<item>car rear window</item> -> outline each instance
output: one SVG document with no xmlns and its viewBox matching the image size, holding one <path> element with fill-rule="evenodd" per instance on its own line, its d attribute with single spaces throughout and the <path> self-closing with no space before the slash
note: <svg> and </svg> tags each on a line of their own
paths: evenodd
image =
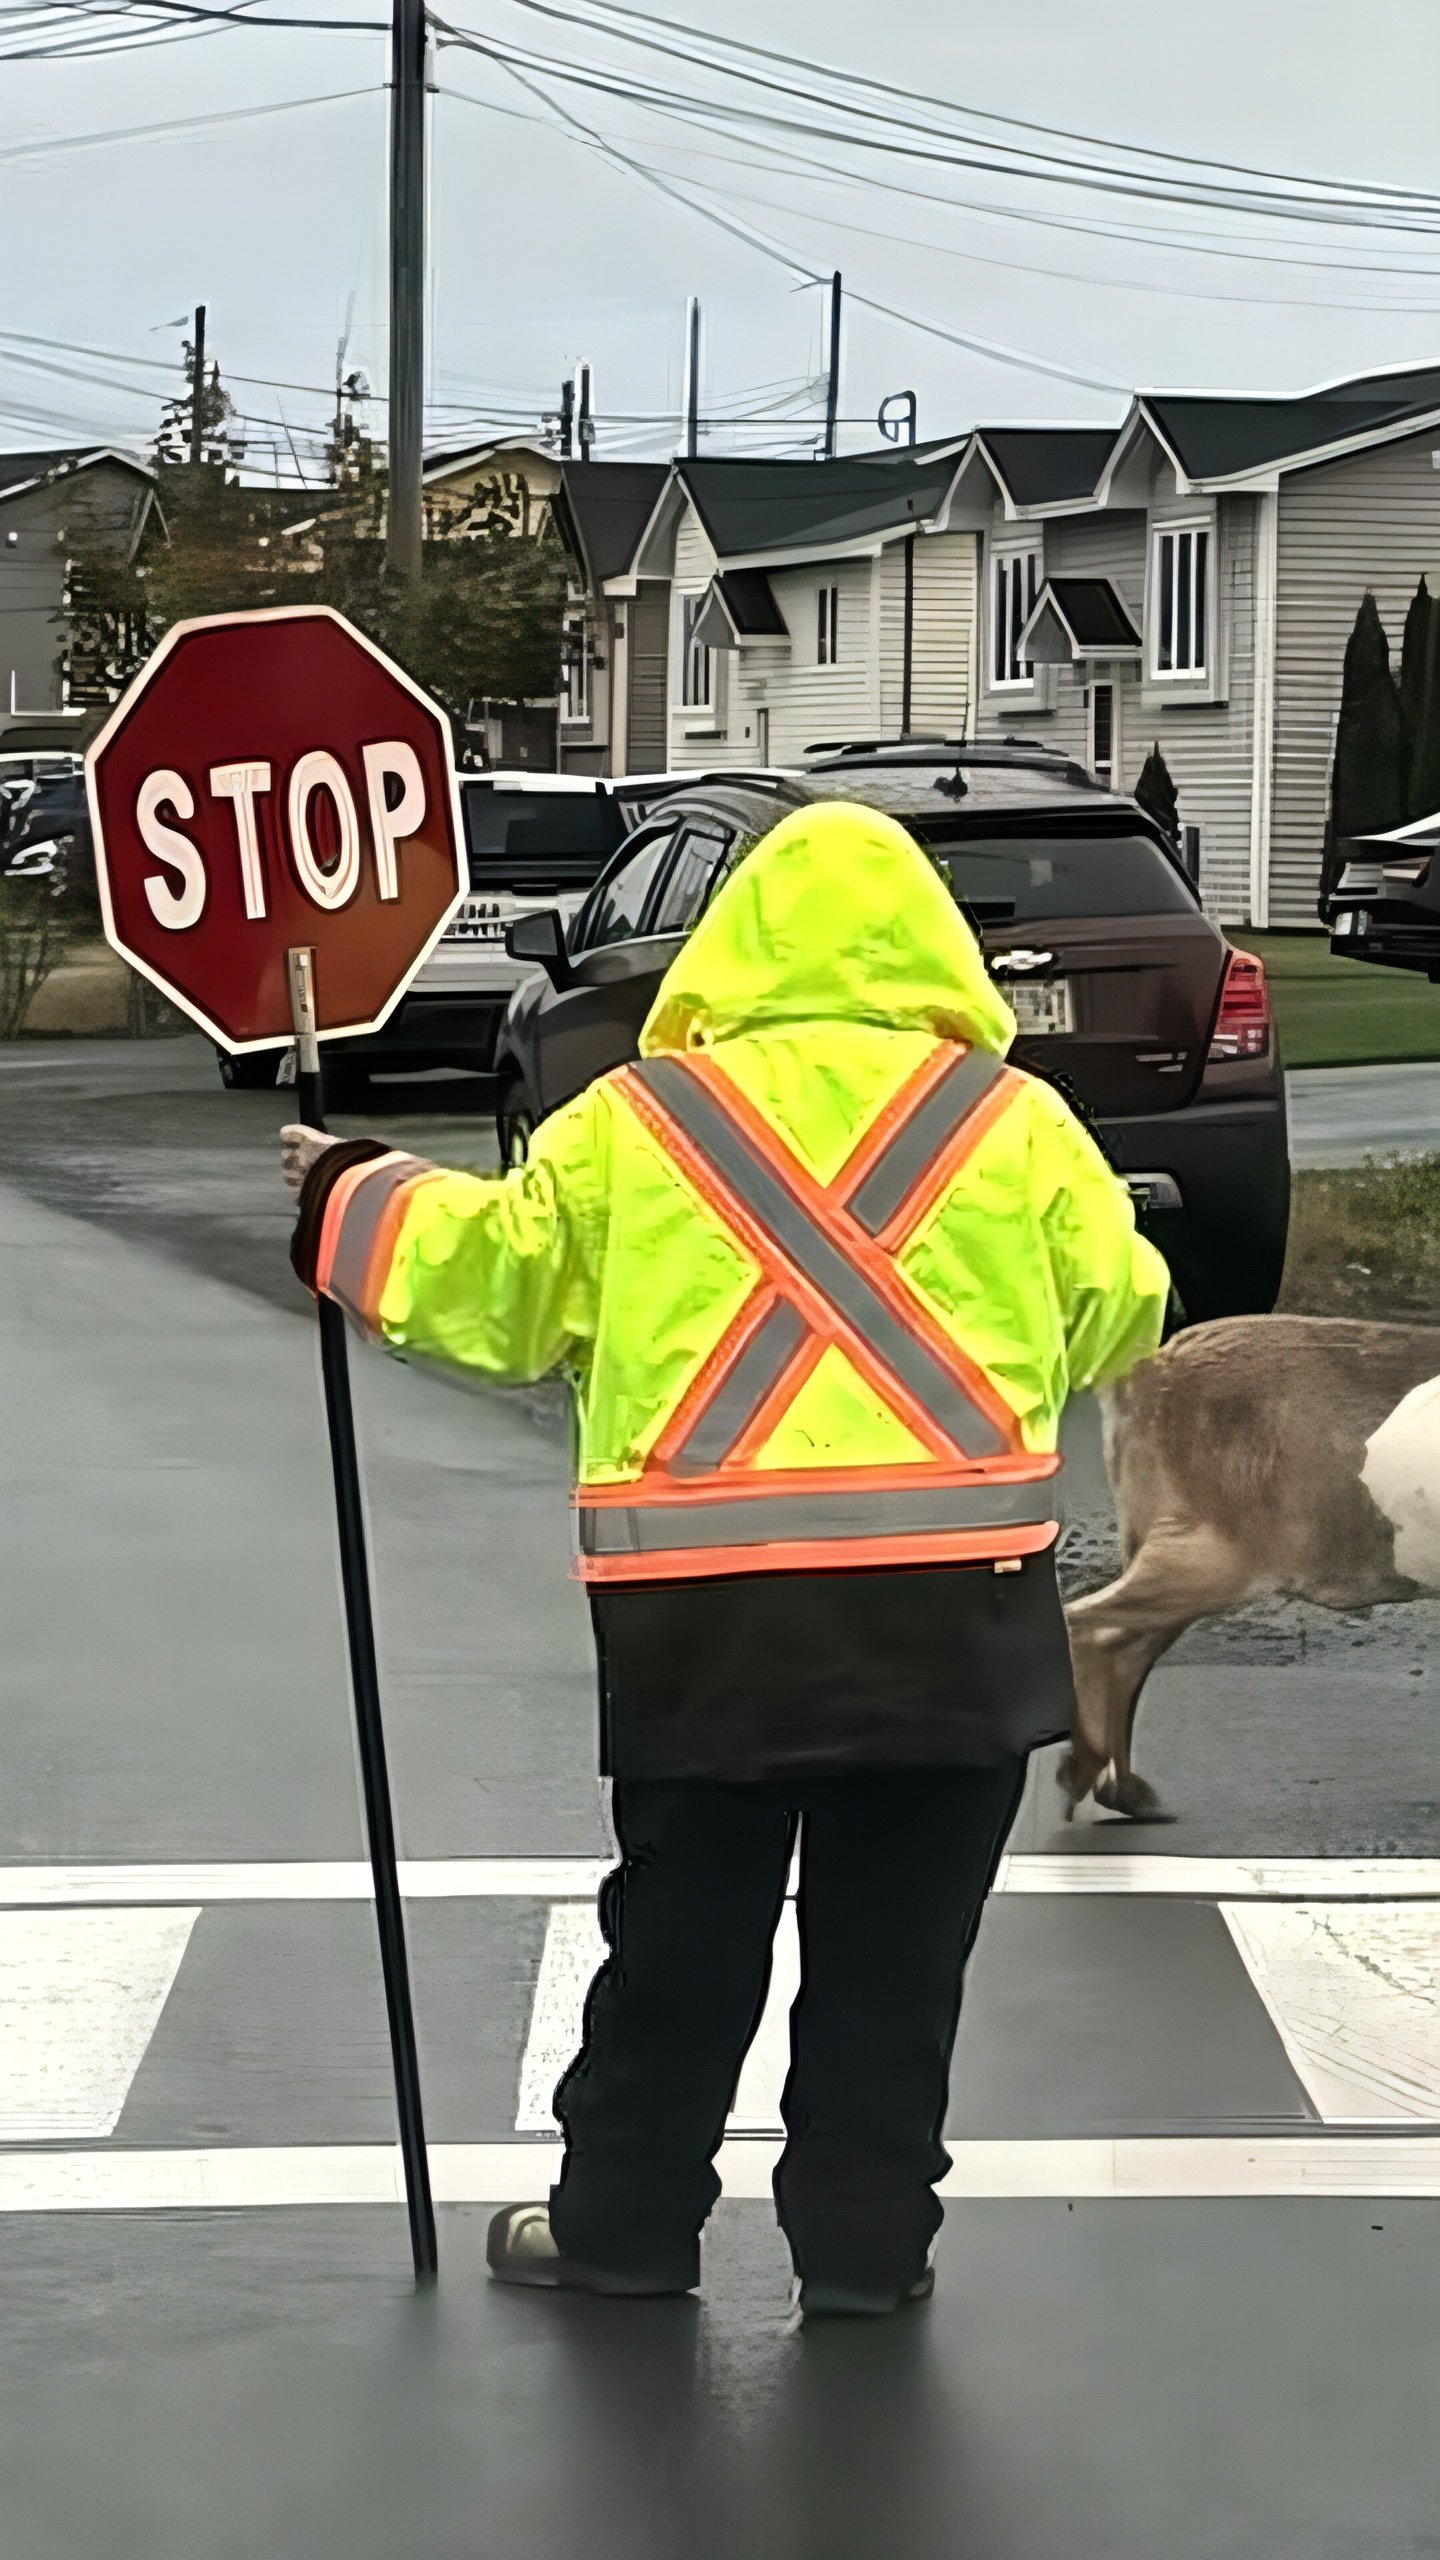
<svg viewBox="0 0 1440 2560">
<path fill-rule="evenodd" d="M 552 881 L 586 887 L 593 882 L 626 833 L 623 818 L 611 795 L 597 791 L 539 792 L 471 786 L 461 792 L 472 889 Z"/>
<path fill-rule="evenodd" d="M 949 877 L 958 901 L 980 924 L 1050 920 L 1070 917 L 1194 913 L 1195 899 L 1182 877 L 1153 840 L 1138 834 L 1069 831 L 1052 835 L 1024 834 L 946 840 L 941 830 L 911 825 Z"/>
</svg>

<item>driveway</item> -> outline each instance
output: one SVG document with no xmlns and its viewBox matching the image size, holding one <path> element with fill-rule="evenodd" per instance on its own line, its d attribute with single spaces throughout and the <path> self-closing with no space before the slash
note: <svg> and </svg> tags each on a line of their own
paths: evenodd
<svg viewBox="0 0 1440 2560">
<path fill-rule="evenodd" d="M 1290 1070 L 1287 1075 L 1292 1160 L 1299 1167 L 1354 1164 L 1373 1154 L 1418 1154 L 1440 1149 L 1440 1060 L 1418 1063 Z"/>
</svg>

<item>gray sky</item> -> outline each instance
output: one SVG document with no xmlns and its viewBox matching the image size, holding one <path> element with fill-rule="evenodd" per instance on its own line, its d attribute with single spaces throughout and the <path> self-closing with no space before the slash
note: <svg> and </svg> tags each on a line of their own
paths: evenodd
<svg viewBox="0 0 1440 2560">
<path fill-rule="evenodd" d="M 0 445 L 145 435 L 157 412 L 137 388 L 162 376 L 66 352 L 77 345 L 156 363 L 179 349 L 174 320 L 202 298 L 226 372 L 323 386 L 352 295 L 351 359 L 384 380 L 386 37 L 246 27 L 121 57 L 0 65 L 0 234 L 8 244 L 0 346 Z M 784 168 L 754 132 L 729 139 L 577 90 L 558 91 L 574 114 L 704 202 L 883 304 L 1115 384 L 1295 389 L 1335 374 L 1440 356 L 1440 233 L 1339 230 L 1149 205 L 791 136 L 785 145 L 870 184 L 840 188 Z M 645 418 L 678 405 L 685 295 L 698 291 L 706 311 L 705 402 L 744 408 L 798 396 L 820 361 L 820 295 L 752 248 L 588 150 L 492 62 L 445 47 L 433 115 L 431 393 L 436 428 L 503 406 L 531 414 L 581 356 L 594 363 L 603 452 L 668 451 L 674 432 Z M 710 21 L 730 33 L 987 110 L 1188 154 L 1389 186 L 1440 187 L 1434 144 L 1440 83 L 1440 10 L 1427 0 L 1210 0 L 1204 11 L 1172 0 L 1041 0 L 981 10 L 938 0 L 734 0 Z M 916 388 L 923 436 L 983 421 L 1117 415 L 1123 399 L 967 351 L 855 306 L 846 323 L 843 412 L 863 423 L 888 389 Z M 739 92 L 588 30 L 535 18 L 508 0 L 436 0 L 443 15 L 490 38 L 713 96 Z M 358 89 L 360 97 L 175 135 L 24 156 L 29 147 L 118 128 Z M 1032 216 L 1205 235 L 1210 254 L 1115 241 L 1002 217 L 1001 206 Z M 238 405 L 303 436 L 325 414 L 323 397 L 234 384 Z M 384 17 L 386 0 L 258 0 L 257 12 Z M 72 380 L 21 363 L 18 332 L 88 379 Z M 896 186 L 965 198 L 985 212 L 905 199 Z M 705 0 L 644 0 L 700 24 Z M 873 427 L 855 423 L 845 442 L 874 442 Z"/>
</svg>

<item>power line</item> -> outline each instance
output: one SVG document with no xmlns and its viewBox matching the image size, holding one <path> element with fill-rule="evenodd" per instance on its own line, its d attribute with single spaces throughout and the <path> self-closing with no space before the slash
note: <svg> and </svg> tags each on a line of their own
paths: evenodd
<svg viewBox="0 0 1440 2560">
<path fill-rule="evenodd" d="M 260 105 L 163 120 L 157 122 L 13 144 L 0 149 L 0 164 L 22 162 L 111 144 L 195 133 L 212 128 L 359 98 L 385 94 L 383 84 L 374 83 L 340 92 L 271 101 Z"/>
<path fill-rule="evenodd" d="M 806 283 L 819 285 L 827 279 L 796 254 L 780 249 L 744 222 L 701 203 L 612 144 L 508 62 L 512 78 L 547 105 L 582 141 L 674 202 L 719 227 Z M 851 288 L 849 300 L 892 321 L 1017 369 L 1062 380 L 1072 385 L 1123 396 L 1126 387 L 1113 378 L 1079 370 L 970 333 L 959 332 L 923 316 L 906 312 Z M 471 98 L 466 102 L 482 108 L 485 102 Z M 455 91 L 447 94 L 465 98 L 466 93 Z"/>
<path fill-rule="evenodd" d="M 718 117 L 741 125 L 832 141 L 849 149 L 998 174 L 994 149 L 983 154 L 936 147 L 926 127 L 907 128 L 903 118 L 860 118 L 889 128 L 879 133 L 815 123 L 813 98 L 793 87 L 787 92 L 811 109 L 806 121 L 719 99 L 702 100 L 646 82 L 482 39 L 434 16 L 432 22 L 446 39 L 508 68 L 518 79 L 522 71 L 638 105 L 654 107 L 694 120 Z M 1440 231 L 1440 220 L 1404 219 L 1399 208 L 1378 213 L 1327 198 L 1278 198 L 1197 183 L 1181 190 L 1168 182 L 1092 170 L 1084 164 L 1022 166 L 1012 161 L 1002 173 L 1031 182 L 1135 198 L 1141 201 L 1205 206 L 1257 216 L 1355 229 L 1432 233 Z M 1440 198 L 1432 206 L 1440 217 Z"/>
<path fill-rule="evenodd" d="M 585 11 L 561 7 L 556 0 L 514 0 L 514 5 L 538 16 L 612 34 L 648 50 L 661 50 L 691 64 L 707 60 L 695 47 L 707 46 L 710 56 L 730 54 L 743 63 L 764 62 L 793 72 L 805 71 L 869 95 L 901 100 L 910 111 L 923 106 L 992 126 L 1189 169 L 1207 170 L 1231 178 L 1252 179 L 1294 190 L 1363 195 L 1374 201 L 1412 202 L 1436 210 L 1440 198 L 1421 191 L 1374 182 L 1355 182 L 1267 168 L 1079 131 L 981 108 L 809 58 L 758 45 L 683 21 L 624 5 L 624 0 L 592 0 Z M 607 19 L 631 23 L 646 30 L 640 37 L 603 24 Z M 683 49 L 663 44 L 657 29 L 683 39 Z M 712 60 L 706 67 L 725 68 Z"/>
</svg>

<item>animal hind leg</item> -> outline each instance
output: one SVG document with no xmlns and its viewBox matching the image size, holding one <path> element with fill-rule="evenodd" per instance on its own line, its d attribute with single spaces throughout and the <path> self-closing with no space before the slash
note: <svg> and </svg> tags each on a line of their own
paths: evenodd
<svg viewBox="0 0 1440 2560">
<path fill-rule="evenodd" d="M 1132 1740 L 1140 1696 L 1152 1666 L 1192 1622 L 1235 1606 L 1254 1586 L 1254 1573 L 1236 1547 L 1217 1529 L 1161 1522 L 1147 1535 L 1128 1567 L 1113 1584 L 1072 1604 L 1067 1611 L 1077 1702 L 1074 1744 L 1060 1779 L 1071 1809 L 1091 1789 L 1098 1804 L 1138 1820 L 1168 1819 L 1153 1788 L 1132 1767 Z"/>
</svg>

